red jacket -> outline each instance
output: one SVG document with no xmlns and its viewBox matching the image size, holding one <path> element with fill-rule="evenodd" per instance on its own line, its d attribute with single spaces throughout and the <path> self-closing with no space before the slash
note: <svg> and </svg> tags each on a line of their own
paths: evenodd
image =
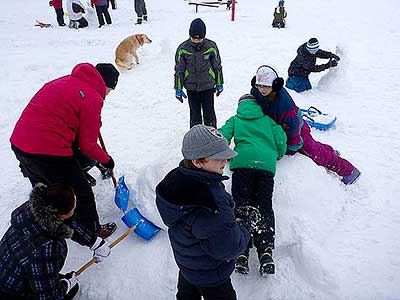
<svg viewBox="0 0 400 300">
<path fill-rule="evenodd" d="M 44 85 L 31 100 L 23 112 L 14 129 L 10 141 L 17 148 L 27 153 L 66 157 L 73 155 L 72 145 L 77 137 L 79 143 L 80 150 L 86 155 L 93 159 L 102 163 L 107 163 L 111 157 L 97 144 L 101 122 L 101 111 L 106 94 L 106 86 L 101 76 L 92 64 L 82 63 L 74 67 L 71 74 L 54 80 Z"/>
<path fill-rule="evenodd" d="M 50 1 L 52 6 L 57 9 L 59 9 L 63 8 L 62 5 L 62 0 L 52 0 Z"/>
</svg>

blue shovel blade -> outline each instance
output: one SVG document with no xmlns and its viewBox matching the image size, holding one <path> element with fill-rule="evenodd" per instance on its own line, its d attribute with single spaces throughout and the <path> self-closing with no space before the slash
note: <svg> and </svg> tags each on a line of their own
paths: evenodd
<svg viewBox="0 0 400 300">
<path fill-rule="evenodd" d="M 152 239 L 160 230 L 162 228 L 160 228 L 144 217 L 140 213 L 137 208 L 133 208 L 122 217 L 122 220 L 128 228 L 130 228 L 135 225 L 136 225 L 135 233 L 142 238 L 148 241 Z"/>
<path fill-rule="evenodd" d="M 115 199 L 114 199 L 116 206 L 122 210 L 123 212 L 127 211 L 130 194 L 130 192 L 124 180 L 124 176 L 121 176 L 118 180 L 118 184 L 116 188 L 115 189 Z"/>
</svg>

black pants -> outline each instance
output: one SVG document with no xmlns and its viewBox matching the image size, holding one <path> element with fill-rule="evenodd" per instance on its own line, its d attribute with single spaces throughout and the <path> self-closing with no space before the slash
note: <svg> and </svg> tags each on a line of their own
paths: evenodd
<svg viewBox="0 0 400 300">
<path fill-rule="evenodd" d="M 202 296 L 204 300 L 237 300 L 236 293 L 232 285 L 230 277 L 223 283 L 219 285 L 211 287 L 197 287 L 188 282 L 182 275 L 179 271 L 178 284 L 178 291 L 176 297 L 177 300 L 200 300 Z"/>
<path fill-rule="evenodd" d="M 113 10 L 117 9 L 116 8 L 116 0 L 110 0 L 111 5 Z"/>
<path fill-rule="evenodd" d="M 24 177 L 28 177 L 33 187 L 38 181 L 45 184 L 58 183 L 67 184 L 73 188 L 77 199 L 77 205 L 75 211 L 74 217 L 77 222 L 93 232 L 96 232 L 99 225 L 99 217 L 97 212 L 95 200 L 93 192 L 90 186 L 84 176 L 79 163 L 77 159 L 73 157 L 58 157 L 42 155 L 35 155 L 27 154 L 16 148 L 12 147 L 15 154 L 20 163 L 20 168 Z"/>
<path fill-rule="evenodd" d="M 108 11 L 108 6 L 106 5 L 102 6 L 96 6 L 96 11 L 100 27 L 101 26 L 105 24 L 103 16 L 103 14 L 108 25 L 112 23 L 110 15 Z"/>
<path fill-rule="evenodd" d="M 64 20 L 64 13 L 63 8 L 57 9 L 56 7 L 55 10 L 57 18 L 58 25 L 61 26 L 65 25 Z"/>
<path fill-rule="evenodd" d="M 216 116 L 214 108 L 214 89 L 207 90 L 198 92 L 194 91 L 187 91 L 188 95 L 188 99 L 190 110 L 190 128 L 198 124 L 203 124 L 208 126 L 217 127 L 217 123 Z M 203 113 L 203 119 L 202 116 L 202 111 Z"/>
<path fill-rule="evenodd" d="M 79 28 L 84 28 L 88 26 L 88 24 L 87 20 L 83 17 L 81 19 L 77 20 L 79 24 Z"/>
<path fill-rule="evenodd" d="M 272 200 L 274 184 L 274 174 L 268 171 L 251 169 L 234 169 L 232 177 L 232 196 L 237 207 L 250 205 L 258 208 L 262 218 L 259 224 L 258 230 L 253 233 L 253 243 L 259 253 L 263 253 L 265 249 L 269 247 L 274 248 L 275 232 L 275 222 L 274 213 L 272 205 Z M 251 247 L 251 242 L 248 246 Z"/>
<path fill-rule="evenodd" d="M 144 17 L 142 16 L 147 15 L 146 5 L 144 0 L 134 0 L 134 5 L 135 11 L 138 17 L 139 18 Z"/>
</svg>

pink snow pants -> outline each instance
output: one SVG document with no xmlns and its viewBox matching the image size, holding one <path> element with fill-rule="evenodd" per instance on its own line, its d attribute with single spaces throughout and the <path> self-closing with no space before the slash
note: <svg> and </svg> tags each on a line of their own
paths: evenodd
<svg viewBox="0 0 400 300">
<path fill-rule="evenodd" d="M 336 173 L 340 176 L 344 176 L 348 175 L 353 171 L 354 167 L 351 163 L 344 159 L 336 155 L 333 151 L 334 150 L 330 145 L 324 144 L 314 140 L 310 132 L 310 127 L 305 121 L 301 130 L 301 135 L 303 139 L 304 143 L 303 147 L 298 151 L 307 156 L 313 160 L 316 164 L 324 167 L 327 169 Z"/>
</svg>

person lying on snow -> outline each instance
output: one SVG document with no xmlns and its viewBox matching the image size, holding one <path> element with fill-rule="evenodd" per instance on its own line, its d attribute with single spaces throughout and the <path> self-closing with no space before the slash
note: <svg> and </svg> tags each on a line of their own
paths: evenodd
<svg viewBox="0 0 400 300">
<path fill-rule="evenodd" d="M 73 231 L 69 225 L 76 207 L 76 197 L 72 188 L 64 184 L 51 184 L 47 186 L 39 182 L 33 189 L 28 200 L 11 213 L 11 224 L 0 242 L 0 299 L 9 300 L 66 300 L 73 299 L 79 289 L 78 281 L 75 273 L 71 272 L 64 275 L 60 273 L 66 259 L 68 250 L 66 240 L 72 237 Z M 100 262 L 110 255 L 110 249 L 105 241 L 79 225 L 75 224 L 75 231 L 79 231 L 80 238 L 77 242 L 92 249 L 96 262 Z"/>
<path fill-rule="evenodd" d="M 183 137 L 182 151 L 184 159 L 178 167 L 169 172 L 163 180 L 156 186 L 156 204 L 163 221 L 169 227 L 168 232 L 173 252 L 179 270 L 176 299 L 181 300 L 200 299 L 202 295 L 205 300 L 221 299 L 232 300 L 236 299 L 236 293 L 232 285 L 230 277 L 234 269 L 236 258 L 246 250 L 249 240 L 249 235 L 260 218 L 258 210 L 250 206 L 241 216 L 240 220 L 235 221 L 234 203 L 230 194 L 226 191 L 223 182 L 229 178 L 223 175 L 224 168 L 228 160 L 238 154 L 230 149 L 225 139 L 215 128 L 199 124 L 192 127 Z"/>
</svg>

